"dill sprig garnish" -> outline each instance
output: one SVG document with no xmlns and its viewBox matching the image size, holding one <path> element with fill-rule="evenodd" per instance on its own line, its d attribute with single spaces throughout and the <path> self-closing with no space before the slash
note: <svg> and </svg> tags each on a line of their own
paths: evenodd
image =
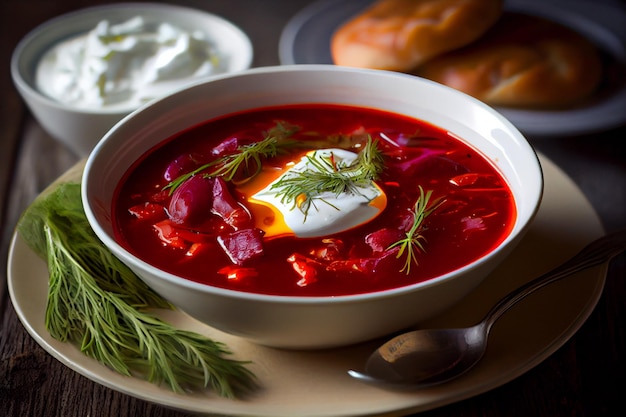
<svg viewBox="0 0 626 417">
<path fill-rule="evenodd" d="M 358 171 L 358 175 L 373 181 L 377 180 L 384 169 L 385 164 L 383 152 L 378 148 L 378 140 L 372 140 L 371 136 L 368 135 L 367 140 L 362 150 L 360 151 L 356 162 L 351 168 Z"/>
<path fill-rule="evenodd" d="M 309 167 L 300 171 L 292 170 L 289 174 L 282 177 L 272 185 L 270 189 L 276 192 L 276 196 L 281 198 L 281 203 L 293 205 L 292 209 L 298 207 L 306 217 L 310 208 L 316 206 L 314 202 L 318 200 L 335 207 L 321 196 L 325 193 L 330 193 L 338 196 L 344 193 L 363 195 L 358 189 L 371 185 L 380 175 L 384 168 L 384 157 L 382 152 L 378 147 L 378 142 L 368 137 L 363 149 L 359 152 L 356 159 L 351 163 L 342 163 L 336 161 L 333 154 L 318 157 L 317 151 L 305 157 Z"/>
<path fill-rule="evenodd" d="M 180 176 L 168 184 L 164 189 L 169 189 L 171 193 L 186 180 L 202 172 L 209 171 L 204 174 L 211 177 L 221 176 L 226 181 L 232 181 L 237 174 L 241 173 L 246 180 L 255 176 L 262 170 L 263 160 L 273 158 L 295 147 L 302 146 L 302 142 L 290 138 L 301 129 L 297 126 L 279 120 L 274 127 L 268 130 L 261 141 L 239 146 L 234 153 L 225 155 Z"/>
<path fill-rule="evenodd" d="M 82 352 L 123 375 L 142 377 L 156 384 L 165 383 L 175 392 L 209 388 L 226 397 L 235 397 L 253 388 L 256 384 L 253 374 L 244 366 L 248 363 L 226 357 L 231 353 L 225 345 L 196 333 L 176 328 L 149 312 L 148 308 L 174 308 L 154 292 L 108 250 L 91 229 L 83 210 L 80 194 L 80 183 L 62 183 L 48 195 L 40 198 L 28 208 L 18 223 L 18 229 L 27 244 L 48 263 L 49 285 L 45 318 L 46 329 L 56 340 L 77 344 Z"/>
<path fill-rule="evenodd" d="M 401 272 L 410 273 L 410 269 L 412 264 L 418 265 L 416 252 L 420 251 L 423 252 L 425 251 L 423 244 L 425 240 L 424 236 L 420 233 L 422 229 L 423 223 L 426 217 L 439 208 L 445 202 L 441 197 L 431 202 L 432 190 L 425 192 L 421 186 L 419 186 L 420 194 L 413 207 L 413 222 L 405 237 L 389 246 L 388 249 L 399 247 L 397 258 L 401 258 L 406 251 L 406 260 Z"/>
</svg>

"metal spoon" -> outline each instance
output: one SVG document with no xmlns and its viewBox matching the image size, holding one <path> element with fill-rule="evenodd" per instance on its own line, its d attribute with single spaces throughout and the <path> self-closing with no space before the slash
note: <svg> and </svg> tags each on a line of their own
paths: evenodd
<svg viewBox="0 0 626 417">
<path fill-rule="evenodd" d="M 451 380 L 463 374 L 479 362 L 485 352 L 489 333 L 494 323 L 508 310 L 528 295 L 549 284 L 582 270 L 607 262 L 626 249 L 626 229 L 603 237 L 592 242 L 563 264 L 518 288 L 500 300 L 478 324 L 468 328 L 446 329 L 423 329 L 402 334 L 381 345 L 369 358 L 362 373 L 354 370 L 348 371 L 349 375 L 365 382 L 399 388 L 420 388 L 440 384 Z"/>
</svg>

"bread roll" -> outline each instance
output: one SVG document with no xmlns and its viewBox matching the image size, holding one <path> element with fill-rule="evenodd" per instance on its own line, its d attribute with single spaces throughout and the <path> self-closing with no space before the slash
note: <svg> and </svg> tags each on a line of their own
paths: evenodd
<svg viewBox="0 0 626 417">
<path fill-rule="evenodd" d="M 572 105 L 593 93 L 602 78 L 602 63 L 597 49 L 583 36 L 566 27 L 544 19 L 516 13 L 505 13 L 498 23 L 478 41 L 459 50 L 447 53 L 424 64 L 413 73 L 465 92 L 491 105 L 531 108 L 562 107 Z"/>
<path fill-rule="evenodd" d="M 335 64 L 345 66 L 402 71 L 408 71 L 430 58 L 445 52 L 465 45 L 477 39 L 498 20 L 502 13 L 502 0 L 379 0 L 363 12 L 339 27 L 331 39 L 331 53 Z"/>
</svg>

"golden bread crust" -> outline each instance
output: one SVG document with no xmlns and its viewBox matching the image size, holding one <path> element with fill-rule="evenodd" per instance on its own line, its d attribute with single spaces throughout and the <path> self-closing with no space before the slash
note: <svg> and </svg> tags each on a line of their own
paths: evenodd
<svg viewBox="0 0 626 417">
<path fill-rule="evenodd" d="M 331 38 L 331 54 L 336 65 L 402 71 L 409 71 L 432 57 L 468 44 L 476 40 L 494 24 L 502 14 L 502 0 L 379 0 L 367 9 L 338 28 Z"/>
<path fill-rule="evenodd" d="M 585 37 L 566 27 L 541 18 L 515 13 L 506 13 L 494 27 L 478 41 L 459 50 L 453 51 L 432 60 L 417 68 L 413 73 L 460 90 L 492 105 L 533 108 L 570 106 L 592 94 L 600 83 L 602 76 L 602 64 L 598 50 Z"/>
</svg>

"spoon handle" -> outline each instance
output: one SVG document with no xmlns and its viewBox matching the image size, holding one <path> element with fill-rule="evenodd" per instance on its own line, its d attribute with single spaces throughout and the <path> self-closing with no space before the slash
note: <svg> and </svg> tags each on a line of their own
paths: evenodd
<svg viewBox="0 0 626 417">
<path fill-rule="evenodd" d="M 626 230 L 622 230 L 605 236 L 594 241 L 587 245 L 579 252 L 564 263 L 550 271 L 532 280 L 518 288 L 501 299 L 485 316 L 484 321 L 487 331 L 507 311 L 518 302 L 537 290 L 560 279 L 572 274 L 601 264 L 609 261 L 615 256 L 626 250 Z"/>
</svg>

